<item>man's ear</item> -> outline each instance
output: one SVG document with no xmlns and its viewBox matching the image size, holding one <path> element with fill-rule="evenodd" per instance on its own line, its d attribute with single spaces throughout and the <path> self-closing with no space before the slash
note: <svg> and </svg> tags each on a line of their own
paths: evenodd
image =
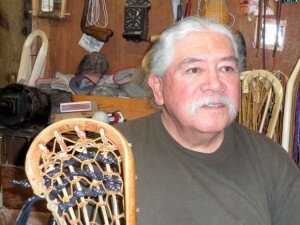
<svg viewBox="0 0 300 225">
<path fill-rule="evenodd" d="M 162 91 L 163 93 L 163 82 L 162 77 L 155 74 L 150 74 L 148 80 L 148 85 L 151 87 L 155 102 L 158 106 L 160 106 L 164 104 L 163 96 Z"/>
</svg>

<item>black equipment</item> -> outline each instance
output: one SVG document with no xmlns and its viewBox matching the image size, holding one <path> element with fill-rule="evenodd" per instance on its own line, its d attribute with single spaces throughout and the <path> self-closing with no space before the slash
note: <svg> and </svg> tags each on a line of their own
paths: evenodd
<svg viewBox="0 0 300 225">
<path fill-rule="evenodd" d="M 49 96 L 38 88 L 19 84 L 11 84 L 0 90 L 0 123 L 10 128 L 20 128 L 25 127 L 31 125 L 43 125 L 47 124 L 51 111 L 51 105 Z"/>
<path fill-rule="evenodd" d="M 128 41 L 132 41 L 136 42 L 147 41 L 148 39 L 148 30 L 149 18 L 148 14 L 151 7 L 151 5 L 150 0 L 126 0 L 125 6 L 124 23 L 124 33 L 121 35 Z"/>
</svg>

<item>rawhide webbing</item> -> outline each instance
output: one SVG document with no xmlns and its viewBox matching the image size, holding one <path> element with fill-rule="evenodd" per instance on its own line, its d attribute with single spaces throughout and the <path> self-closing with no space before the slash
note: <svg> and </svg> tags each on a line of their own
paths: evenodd
<svg viewBox="0 0 300 225">
<path fill-rule="evenodd" d="M 48 208 L 52 213 L 56 221 L 59 225 L 64 224 L 88 224 L 92 225 L 109 224 L 113 225 L 130 224 L 135 224 L 135 179 L 133 159 L 129 145 L 122 135 L 111 126 L 92 119 L 80 118 L 70 119 L 60 121 L 51 125 L 42 131 L 35 139 L 32 143 L 26 157 L 26 163 L 25 168 L 28 179 L 35 194 L 46 199 Z"/>
</svg>

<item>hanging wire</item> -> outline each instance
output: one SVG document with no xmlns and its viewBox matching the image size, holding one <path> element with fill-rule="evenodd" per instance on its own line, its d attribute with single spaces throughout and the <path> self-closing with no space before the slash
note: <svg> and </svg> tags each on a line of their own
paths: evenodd
<svg viewBox="0 0 300 225">
<path fill-rule="evenodd" d="M 203 11 L 204 13 L 205 7 L 202 7 L 201 9 L 201 4 L 202 0 L 198 0 L 197 5 L 197 16 L 200 16 L 200 12 L 202 15 Z"/>
<path fill-rule="evenodd" d="M 197 0 L 197 16 L 201 16 L 206 9 L 209 2 L 209 0 L 205 0 L 204 5 L 201 9 L 201 6 L 202 0 Z M 228 10 L 228 14 L 232 17 L 232 21 L 233 20 L 231 25 L 227 25 L 230 27 L 233 27 L 236 21 L 236 20 L 235 16 L 231 13 L 229 9 L 226 10 Z M 222 10 L 221 9 L 221 17 L 222 18 L 223 18 L 223 14 L 222 13 L 223 13 Z M 222 6 L 223 2 L 221 2 L 221 8 L 222 9 L 223 6 L 223 4 Z M 226 3 L 226 1 L 224 0 L 225 5 Z"/>
<path fill-rule="evenodd" d="M 236 21 L 236 19 L 234 15 L 229 11 L 231 10 L 228 10 L 229 15 L 232 17 L 233 21 L 231 25 L 229 25 L 229 27 L 233 27 Z"/>
<path fill-rule="evenodd" d="M 107 27 L 108 23 L 108 16 L 106 4 L 106 0 L 96 0 L 89 0 L 89 3 L 87 17 L 87 23 L 90 25 L 94 25 L 98 27 L 104 28 Z M 99 19 L 101 15 L 101 9 L 102 8 L 99 6 L 102 5 L 103 16 L 104 14 L 104 25 L 100 24 Z M 101 4 L 99 3 L 101 1 Z"/>
</svg>

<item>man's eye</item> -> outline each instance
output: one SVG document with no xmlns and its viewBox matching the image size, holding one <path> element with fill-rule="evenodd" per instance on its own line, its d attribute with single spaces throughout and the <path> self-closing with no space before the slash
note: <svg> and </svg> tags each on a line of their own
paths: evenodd
<svg viewBox="0 0 300 225">
<path fill-rule="evenodd" d="M 193 74 L 195 74 L 201 72 L 200 68 L 197 68 L 196 67 L 188 69 L 188 73 Z"/>
<path fill-rule="evenodd" d="M 221 72 L 222 71 L 227 73 L 236 72 L 235 68 L 234 68 L 230 66 L 225 66 L 221 68 Z"/>
</svg>

